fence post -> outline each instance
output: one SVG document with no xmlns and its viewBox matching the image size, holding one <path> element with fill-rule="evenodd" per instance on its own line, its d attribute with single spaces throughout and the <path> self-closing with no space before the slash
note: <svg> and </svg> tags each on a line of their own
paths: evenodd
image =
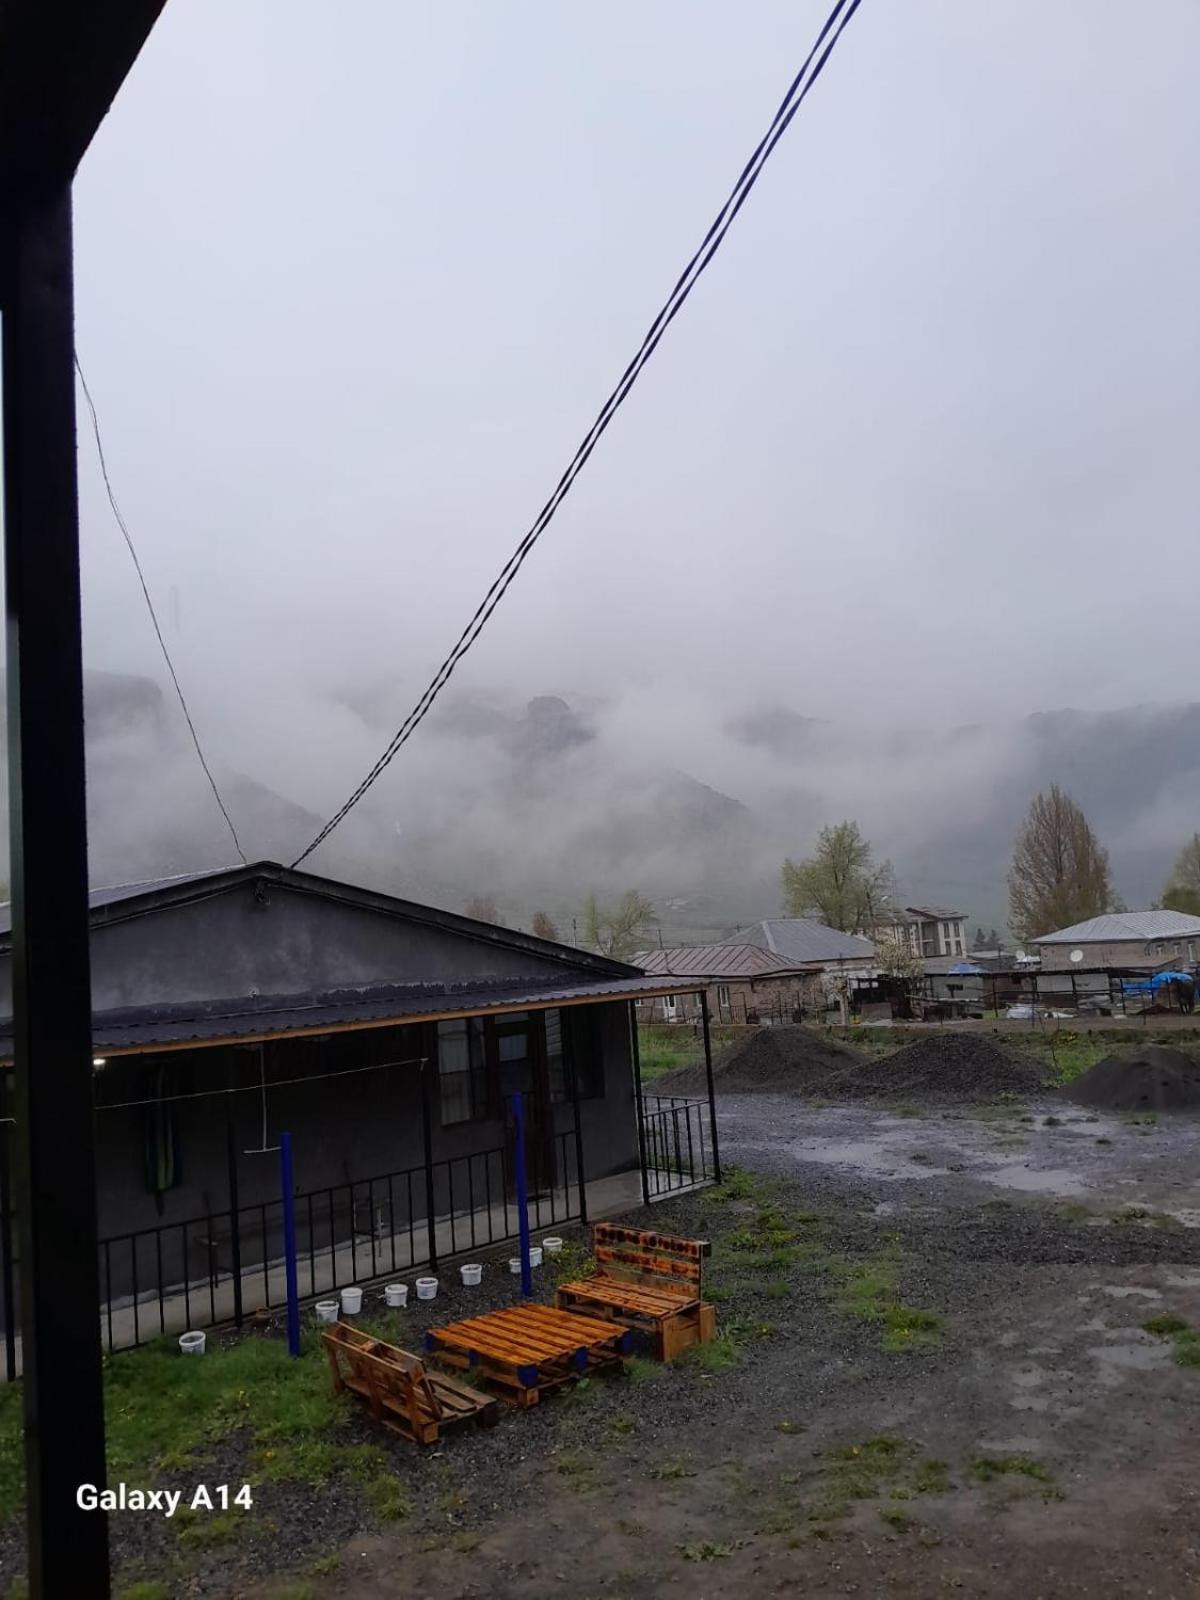
<svg viewBox="0 0 1200 1600">
<path fill-rule="evenodd" d="M 0 1264 L 5 1320 L 5 1366 L 7 1381 L 12 1382 L 16 1380 L 16 1308 L 14 1302 L 14 1288 L 11 1185 L 9 1158 L 9 1121 L 0 1121 Z M 0 1103 L 6 1105 L 6 1097 Z"/>
<path fill-rule="evenodd" d="M 719 1184 L 722 1180 L 720 1163 L 715 1098 L 708 1002 L 706 991 L 701 991 L 701 1004 L 703 1028 L 705 1061 L 709 1108 L 710 1127 L 715 1181 Z"/>
<path fill-rule="evenodd" d="M 296 1253 L 294 1205 L 294 1185 L 290 1133 L 282 1132 L 280 1136 L 280 1159 L 286 1287 L 288 1348 L 291 1357 L 298 1357 L 300 1350 L 300 1321 Z"/>
<path fill-rule="evenodd" d="M 434 1173 L 432 1159 L 432 1113 L 431 1062 L 427 1057 L 421 1064 L 422 1119 L 427 1220 L 427 1246 L 430 1271 L 436 1273 L 438 1265 L 436 1234 Z"/>
<path fill-rule="evenodd" d="M 644 1205 L 649 1206 L 650 1200 L 644 1125 L 644 1102 L 640 1063 L 640 1047 L 635 1002 L 629 1001 L 629 1014 L 631 1052 L 635 1089 L 635 1109 L 643 1198 Z"/>
<path fill-rule="evenodd" d="M 514 1124 L 514 1158 L 519 1247 L 521 1267 L 521 1291 L 524 1298 L 532 1297 L 532 1280 L 530 1260 L 530 1243 L 527 1198 L 527 1187 L 524 1134 L 523 1096 L 519 1090 L 510 1095 Z"/>
<path fill-rule="evenodd" d="M 233 1104 L 231 1095 L 227 1101 L 227 1155 L 229 1200 L 231 1217 L 231 1263 L 233 1278 L 233 1292 L 235 1325 L 240 1329 L 243 1324 L 242 1269 L 240 1237 L 239 1192 L 237 1169 L 236 1131 L 233 1115 Z"/>
</svg>

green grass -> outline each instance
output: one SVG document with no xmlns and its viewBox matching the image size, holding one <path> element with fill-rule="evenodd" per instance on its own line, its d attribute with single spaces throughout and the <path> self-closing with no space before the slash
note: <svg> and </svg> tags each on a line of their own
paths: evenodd
<svg viewBox="0 0 1200 1600">
<path fill-rule="evenodd" d="M 137 1582 L 116 1591 L 116 1600 L 172 1600 L 171 1592 L 166 1584 L 154 1580 Z"/>
<path fill-rule="evenodd" d="M 354 1441 L 341 1426 L 349 1411 L 345 1400 L 332 1392 L 326 1362 L 311 1329 L 303 1339 L 301 1356 L 293 1361 L 280 1340 L 249 1336 L 228 1347 L 212 1342 L 202 1360 L 183 1358 L 170 1340 L 105 1357 L 104 1374 L 109 1479 L 149 1483 L 163 1470 L 183 1471 L 203 1464 L 217 1442 L 233 1434 L 243 1434 L 255 1479 L 323 1483 L 342 1475 L 360 1484 L 370 1505 L 384 1518 L 403 1514 L 403 1501 L 383 1447 Z M 0 1523 L 18 1513 L 22 1500 L 20 1384 L 0 1388 Z M 224 1526 L 218 1518 L 204 1517 L 205 1525 Z M 194 1539 L 221 1537 L 215 1532 Z"/>
<path fill-rule="evenodd" d="M 835 1308 L 844 1315 L 879 1327 L 881 1348 L 891 1354 L 930 1347 L 939 1341 L 941 1322 L 936 1313 L 904 1303 L 898 1293 L 899 1258 L 891 1251 L 867 1259 L 834 1261 L 832 1268 L 836 1285 Z"/>
<path fill-rule="evenodd" d="M 1174 1360 L 1176 1364 L 1185 1367 L 1200 1367 L 1200 1332 L 1181 1318 L 1168 1314 L 1161 1314 L 1142 1324 L 1144 1330 L 1157 1338 L 1171 1339 L 1174 1349 Z"/>
<path fill-rule="evenodd" d="M 703 1040 L 699 1027 L 685 1024 L 639 1025 L 638 1033 L 641 1075 L 644 1084 L 652 1084 L 656 1079 L 681 1068 L 704 1066 Z M 726 1045 L 745 1034 L 745 1029 L 716 1024 L 710 1026 L 711 1045 L 714 1054 Z"/>
<path fill-rule="evenodd" d="M 818 1496 L 808 1509 L 808 1520 L 818 1522 L 828 1522 L 844 1516 L 853 1502 L 874 1499 L 908 1500 L 920 1495 L 945 1493 L 953 1488 L 945 1462 L 920 1456 L 918 1444 L 892 1435 L 879 1435 L 832 1452 L 827 1456 Z"/>
<path fill-rule="evenodd" d="M 991 1482 L 1000 1477 L 1015 1475 L 1044 1483 L 1052 1482 L 1052 1474 L 1044 1464 L 1033 1457 L 1019 1454 L 1000 1456 L 976 1456 L 970 1463 L 970 1471 L 981 1482 Z"/>
</svg>

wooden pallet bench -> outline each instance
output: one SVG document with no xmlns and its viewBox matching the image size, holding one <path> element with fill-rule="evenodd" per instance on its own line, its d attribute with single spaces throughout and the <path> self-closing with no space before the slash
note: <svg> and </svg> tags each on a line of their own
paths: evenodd
<svg viewBox="0 0 1200 1600">
<path fill-rule="evenodd" d="M 488 1427 L 500 1416 L 497 1400 L 447 1375 L 427 1371 L 424 1362 L 418 1357 L 338 1321 L 322 1333 L 335 1391 L 351 1390 L 365 1400 L 374 1419 L 417 1444 L 437 1443 L 442 1428 L 471 1420 Z"/>
<path fill-rule="evenodd" d="M 594 1276 L 560 1285 L 556 1303 L 563 1309 L 584 1311 L 650 1334 L 658 1358 L 668 1362 L 693 1345 L 711 1340 L 715 1331 L 715 1307 L 702 1301 L 702 1261 L 712 1250 L 708 1242 L 679 1238 L 602 1222 L 593 1229 Z"/>
<path fill-rule="evenodd" d="M 631 1335 L 610 1321 L 574 1314 L 538 1304 L 523 1304 L 432 1329 L 425 1334 L 425 1350 L 450 1366 L 473 1369 L 482 1380 L 498 1386 L 522 1409 L 537 1404 L 542 1394 L 579 1376 L 624 1364 L 631 1351 Z"/>
</svg>

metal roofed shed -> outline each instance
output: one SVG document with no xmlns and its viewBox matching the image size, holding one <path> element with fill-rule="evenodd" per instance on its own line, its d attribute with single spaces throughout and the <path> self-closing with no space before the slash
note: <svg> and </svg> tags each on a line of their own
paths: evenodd
<svg viewBox="0 0 1200 1600">
<path fill-rule="evenodd" d="M 757 945 L 780 957 L 783 961 L 801 966 L 832 963 L 851 960 L 870 961 L 876 955 L 871 941 L 858 935 L 847 934 L 809 919 L 793 918 L 763 920 L 737 932 L 725 941 Z"/>
</svg>

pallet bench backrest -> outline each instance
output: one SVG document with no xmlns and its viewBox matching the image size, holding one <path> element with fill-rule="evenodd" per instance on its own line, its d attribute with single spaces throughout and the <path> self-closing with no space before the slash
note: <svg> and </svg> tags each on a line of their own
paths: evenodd
<svg viewBox="0 0 1200 1600">
<path fill-rule="evenodd" d="M 702 1262 L 712 1249 L 707 1241 L 692 1240 L 604 1223 L 595 1225 L 593 1236 L 593 1255 L 598 1275 L 613 1280 L 674 1291 L 699 1299 L 701 1294 Z"/>
<path fill-rule="evenodd" d="M 441 1410 L 428 1379 L 423 1362 L 406 1352 L 339 1323 L 322 1335 L 327 1347 L 343 1356 L 349 1370 L 362 1381 L 375 1389 L 381 1396 L 387 1395 L 407 1412 L 416 1398 L 424 1402 L 430 1416 L 436 1417 Z"/>
</svg>

